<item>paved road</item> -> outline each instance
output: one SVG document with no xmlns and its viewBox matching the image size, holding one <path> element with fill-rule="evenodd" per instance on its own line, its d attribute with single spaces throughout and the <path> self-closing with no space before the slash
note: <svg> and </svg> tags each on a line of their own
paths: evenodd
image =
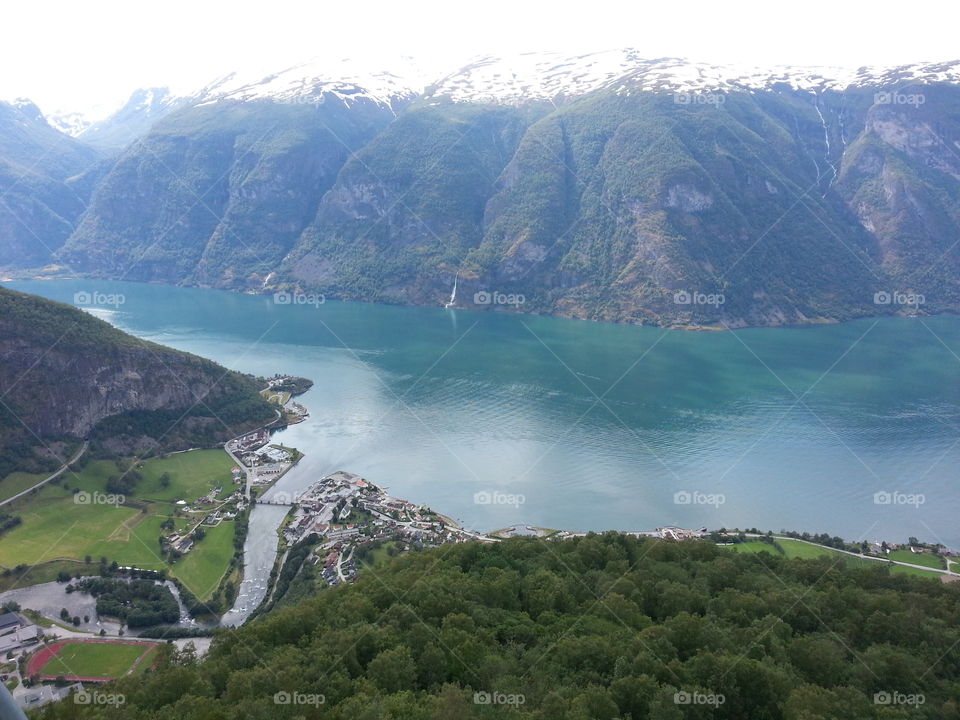
<svg viewBox="0 0 960 720">
<path fill-rule="evenodd" d="M 0 502 L 0 507 L 30 493 L 30 492 L 41 487 L 52 480 L 60 476 L 68 467 L 74 463 L 85 453 L 89 446 L 89 442 L 85 441 L 74 457 L 64 464 L 61 468 L 45 479 L 31 487 L 7 499 Z"/>
</svg>

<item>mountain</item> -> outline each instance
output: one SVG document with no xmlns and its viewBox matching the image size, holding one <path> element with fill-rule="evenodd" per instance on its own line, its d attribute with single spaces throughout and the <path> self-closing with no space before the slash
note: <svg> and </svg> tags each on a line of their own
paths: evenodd
<svg viewBox="0 0 960 720">
<path fill-rule="evenodd" d="M 90 438 L 97 449 L 126 453 L 143 453 L 155 448 L 183 449 L 221 440 L 273 419 L 274 413 L 259 395 L 259 385 L 250 377 L 231 372 L 213 362 L 135 338 L 82 310 L 0 287 L 0 478 L 17 468 L 39 470 L 59 464 L 55 457 L 63 441 Z"/>
<path fill-rule="evenodd" d="M 544 53 L 508 58 L 487 57 L 430 82 L 408 61 L 384 71 L 343 64 L 308 63 L 275 73 L 230 74 L 175 102 L 167 98 L 148 132 L 126 148 L 93 184 L 90 205 L 53 259 L 75 273 L 249 290 L 302 289 L 343 298 L 394 303 L 445 305 L 456 282 L 455 306 L 544 313 L 633 323 L 712 327 L 800 323 L 896 312 L 942 312 L 960 309 L 960 270 L 955 244 L 960 228 L 960 62 L 860 69 L 718 66 L 670 58 L 646 59 L 633 49 L 572 56 Z"/>
<path fill-rule="evenodd" d="M 145 88 L 134 91 L 124 105 L 104 118 L 94 121 L 81 121 L 64 130 L 85 144 L 96 148 L 102 152 L 113 154 L 118 153 L 139 138 L 148 133 L 154 123 L 174 110 L 189 104 L 190 99 L 172 94 L 168 88 Z"/>
<path fill-rule="evenodd" d="M 86 174 L 95 174 L 100 154 L 51 127 L 37 106 L 28 100 L 22 99 L 12 103 L 0 102 L 0 267 L 32 267 L 46 264 L 73 231 L 77 219 L 84 210 L 89 196 L 89 186 Z"/>
<path fill-rule="evenodd" d="M 57 259 L 77 272 L 105 273 L 118 277 L 234 287 L 259 286 L 278 266 L 315 215 L 321 198 L 331 189 L 347 157 L 370 141 L 392 121 L 404 99 L 403 94 L 385 97 L 364 92 L 351 83 L 318 81 L 299 95 L 261 98 L 261 85 L 234 87 L 228 77 L 203 92 L 199 104 L 169 114 L 154 125 L 151 132 L 126 150 L 94 190 L 91 211 L 85 214 Z"/>
<path fill-rule="evenodd" d="M 960 601 L 954 587 L 932 580 L 893 574 L 885 566 L 847 570 L 838 560 L 796 560 L 771 552 L 741 553 L 703 541 L 669 542 L 607 533 L 566 540 L 514 539 L 492 544 L 454 544 L 401 556 L 354 584 L 324 589 L 238 629 L 219 633 L 204 659 L 165 650 L 154 669 L 96 688 L 100 696 L 121 701 L 51 703 L 36 712 L 42 720 L 290 719 L 294 718 L 440 720 L 519 718 L 530 720 L 678 720 L 685 718 L 800 720 L 876 720 L 893 717 L 956 718 L 959 685 L 951 647 L 960 640 L 955 621 Z"/>
</svg>

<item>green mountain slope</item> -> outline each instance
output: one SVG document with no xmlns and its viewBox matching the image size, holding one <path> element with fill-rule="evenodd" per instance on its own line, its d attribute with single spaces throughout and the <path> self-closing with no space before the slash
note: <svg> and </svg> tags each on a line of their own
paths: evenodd
<svg viewBox="0 0 960 720">
<path fill-rule="evenodd" d="M 333 102 L 302 105 L 228 102 L 178 111 L 158 122 L 147 136 L 131 145 L 95 189 L 91 207 L 58 257 L 73 270 L 133 279 L 242 287 L 261 284 L 265 276 L 276 269 L 305 226 L 314 218 L 320 197 L 332 186 L 337 172 L 352 150 L 360 147 L 393 117 L 390 108 L 366 102 L 351 106 Z"/>
<path fill-rule="evenodd" d="M 0 287 L 0 478 L 17 469 L 37 471 L 60 465 L 60 440 L 91 438 L 96 448 L 118 453 L 141 453 L 156 449 L 181 449 L 216 442 L 273 419 L 274 413 L 258 394 L 259 386 L 252 378 L 229 371 L 214 362 L 135 338 L 76 308 Z"/>
</svg>

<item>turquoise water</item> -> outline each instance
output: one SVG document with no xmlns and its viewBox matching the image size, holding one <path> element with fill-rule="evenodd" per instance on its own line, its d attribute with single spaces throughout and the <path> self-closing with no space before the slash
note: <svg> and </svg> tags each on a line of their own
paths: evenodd
<svg viewBox="0 0 960 720">
<path fill-rule="evenodd" d="M 217 360 L 230 368 L 258 374 L 290 373 L 313 378 L 316 386 L 300 400 L 311 409 L 310 420 L 283 432 L 283 441 L 308 453 L 300 466 L 282 481 L 287 489 L 297 489 L 338 468 L 360 473 L 400 497 L 427 504 L 481 531 L 522 523 L 568 529 L 649 529 L 669 523 L 689 527 L 749 526 L 831 532 L 849 538 L 904 540 L 909 535 L 960 547 L 958 476 L 960 457 L 960 318 L 884 319 L 816 327 L 697 333 L 494 313 L 330 302 L 317 306 L 276 305 L 270 297 L 163 286 L 78 280 L 13 282 L 7 286 L 71 303 L 76 291 L 124 294 L 123 305 L 90 310 L 130 333 Z M 878 491 L 922 495 L 922 504 L 876 503 Z M 475 493 L 494 493 L 501 504 L 476 502 Z"/>
</svg>

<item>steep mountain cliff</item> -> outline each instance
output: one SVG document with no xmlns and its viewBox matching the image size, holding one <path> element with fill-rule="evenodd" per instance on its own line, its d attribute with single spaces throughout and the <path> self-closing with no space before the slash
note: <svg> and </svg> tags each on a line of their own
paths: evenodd
<svg viewBox="0 0 960 720">
<path fill-rule="evenodd" d="M 321 197 L 331 188 L 343 163 L 354 149 L 359 149 L 394 118 L 391 106 L 365 99 L 351 103 L 323 94 L 313 103 L 296 104 L 227 100 L 174 113 L 160 121 L 147 136 L 129 147 L 94 191 L 91 210 L 85 214 L 67 245 L 57 258 L 76 272 L 94 272 L 120 278 L 245 287 L 258 284 L 280 264 L 314 214 Z"/>
<path fill-rule="evenodd" d="M 223 439 L 274 418 L 274 413 L 258 394 L 258 384 L 251 378 L 235 373 L 207 360 L 135 338 L 76 308 L 0 287 L 0 478 L 16 467 L 40 467 L 50 462 L 49 444 L 65 438 L 92 438 L 97 445 L 116 452 L 143 452 L 153 448 L 178 449 Z"/>
<path fill-rule="evenodd" d="M 346 299 L 445 305 L 456 283 L 455 306 L 633 322 L 716 327 L 792 323 L 896 312 L 940 312 L 960 309 L 960 63 L 859 70 L 721 67 L 672 59 L 647 60 L 628 50 L 570 57 L 546 54 L 483 59 L 428 85 L 405 67 L 389 72 L 352 73 L 348 67 L 302 66 L 256 79 L 228 75 L 184 101 L 126 149 L 103 179 L 94 178 L 90 206 L 55 259 L 73 273 L 253 290 L 300 288 Z"/>
<path fill-rule="evenodd" d="M 12 103 L 0 102 L 0 267 L 34 267 L 47 263 L 54 252 L 61 247 L 73 230 L 77 219 L 85 208 L 90 188 L 81 178 L 84 173 L 93 173 L 100 154 L 49 126 L 39 109 L 27 100 Z"/>
</svg>

